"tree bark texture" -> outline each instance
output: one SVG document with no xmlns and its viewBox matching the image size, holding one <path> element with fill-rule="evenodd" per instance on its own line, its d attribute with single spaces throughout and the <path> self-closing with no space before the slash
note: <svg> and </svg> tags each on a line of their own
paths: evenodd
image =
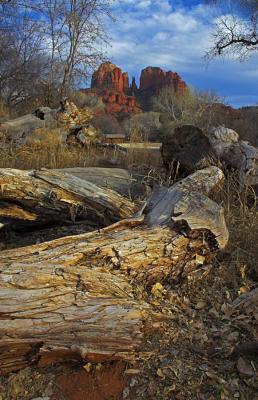
<svg viewBox="0 0 258 400">
<path fill-rule="evenodd" d="M 32 246 L 1 252 L 0 268 L 0 369 L 3 374 L 34 364 L 39 365 L 66 361 L 100 361 L 120 359 L 130 360 L 139 352 L 143 351 L 146 332 L 157 328 L 160 323 L 160 316 L 154 313 L 148 299 L 151 294 L 152 285 L 158 282 L 173 284 L 193 275 L 210 262 L 213 256 L 226 245 L 228 236 L 222 209 L 207 197 L 223 181 L 223 174 L 217 167 L 211 167 L 196 173 L 168 189 L 156 190 L 142 209 L 134 217 L 123 219 L 103 229 L 81 235 L 68 237 Z M 39 173 L 42 178 L 43 185 L 56 182 L 57 176 L 44 171 Z M 68 182 L 62 178 L 62 190 L 67 191 Z M 131 213 L 133 207 L 123 209 L 123 213 Z M 14 177 L 20 176 L 24 181 L 24 172 L 19 175 L 16 171 Z"/>
</svg>

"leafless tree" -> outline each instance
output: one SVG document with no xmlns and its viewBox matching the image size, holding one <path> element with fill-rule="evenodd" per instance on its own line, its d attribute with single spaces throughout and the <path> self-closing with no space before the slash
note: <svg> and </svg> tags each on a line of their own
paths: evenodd
<svg viewBox="0 0 258 400">
<path fill-rule="evenodd" d="M 1 94 L 5 93 L 5 97 L 12 101 L 31 96 L 32 92 L 37 91 L 39 96 L 43 97 L 45 105 L 52 105 L 54 101 L 53 95 L 59 97 L 69 92 L 70 88 L 76 88 L 83 81 L 103 58 L 103 43 L 107 43 L 107 36 L 105 31 L 104 20 L 111 17 L 110 10 L 111 0 L 9 0 L 0 3 L 0 50 L 2 48 L 0 64 L 0 82 Z M 25 83 L 30 86 L 29 90 Z"/>
<path fill-rule="evenodd" d="M 37 81 L 39 76 L 43 76 L 43 71 L 46 64 L 44 56 L 41 47 L 42 36 L 38 28 L 38 24 L 37 20 L 32 20 L 29 15 L 29 9 L 21 8 L 18 2 L 14 1 L 7 4 L 0 5 L 0 49 L 1 53 L 0 66 L 0 89 L 1 97 L 6 102 L 7 106 L 14 107 L 19 104 L 29 101 L 36 96 Z"/>
<path fill-rule="evenodd" d="M 241 60 L 248 58 L 252 53 L 258 50 L 258 0 L 231 0 L 227 2 L 220 0 L 206 0 L 209 4 L 224 5 L 224 15 L 218 21 L 212 35 L 212 40 L 214 44 L 208 52 L 207 56 L 210 58 L 227 54 L 233 55 Z M 227 8 L 225 8 L 225 3 L 227 3 Z"/>
<path fill-rule="evenodd" d="M 207 128 L 211 124 L 212 120 L 213 107 L 211 106 L 215 103 L 222 102 L 215 92 L 199 92 L 189 88 L 184 91 L 178 91 L 174 90 L 173 86 L 165 86 L 153 99 L 153 109 L 161 114 L 161 120 L 163 127 L 164 133 L 172 132 L 176 126 L 187 124 L 192 124 L 197 125 L 203 128 Z"/>
<path fill-rule="evenodd" d="M 41 0 L 32 3 L 32 7 L 36 9 L 45 23 L 44 33 L 48 47 L 50 71 L 49 76 L 49 81 L 52 86 L 54 80 L 59 80 L 62 95 L 66 93 L 70 87 L 77 84 L 88 76 L 91 69 L 95 67 L 103 59 L 102 44 L 108 41 L 103 21 L 106 17 L 111 18 L 110 9 L 110 0 Z"/>
</svg>

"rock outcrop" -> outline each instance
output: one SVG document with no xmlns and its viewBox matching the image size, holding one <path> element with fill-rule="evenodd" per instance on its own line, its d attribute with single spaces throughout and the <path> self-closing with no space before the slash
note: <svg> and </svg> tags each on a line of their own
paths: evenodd
<svg viewBox="0 0 258 400">
<path fill-rule="evenodd" d="M 123 72 L 121 68 L 110 62 L 105 62 L 93 73 L 91 84 L 91 89 L 84 89 L 83 91 L 89 95 L 97 95 L 101 98 L 105 105 L 105 112 L 108 113 L 117 115 L 119 114 L 123 117 L 131 114 L 138 113 L 142 111 L 138 104 L 135 96 L 141 100 L 143 109 L 148 108 L 148 102 L 152 96 L 158 92 L 163 87 L 167 85 L 172 85 L 175 90 L 186 90 L 186 84 L 177 73 L 169 71 L 167 72 L 157 67 L 148 67 L 142 70 L 140 80 L 140 87 L 137 86 L 135 77 L 131 78 L 133 82 L 129 83 L 129 77 L 127 72 Z"/>
<path fill-rule="evenodd" d="M 107 89 L 125 93 L 126 95 L 129 90 L 129 79 L 127 71 L 123 74 L 122 69 L 113 64 L 109 62 L 101 64 L 97 71 L 95 71 L 92 77 L 91 88 L 94 89 Z"/>
<path fill-rule="evenodd" d="M 181 91 L 185 90 L 187 86 L 186 84 L 177 73 L 170 71 L 167 72 L 157 67 L 150 67 L 150 66 L 142 70 L 140 80 L 140 91 L 142 94 L 145 93 L 148 95 L 152 95 L 156 93 L 163 87 L 172 85 L 176 91 Z"/>
<path fill-rule="evenodd" d="M 132 82 L 130 86 L 130 91 L 132 95 L 135 95 L 137 93 L 138 89 L 135 78 L 134 76 L 132 79 Z"/>
<path fill-rule="evenodd" d="M 141 112 L 141 109 L 136 100 L 135 94 L 137 90 L 136 84 L 134 79 L 134 90 L 132 90 L 132 86 L 129 85 L 129 77 L 127 72 L 123 72 L 122 69 L 109 62 L 101 64 L 97 71 L 94 72 L 91 83 L 91 89 L 82 90 L 89 95 L 97 95 L 101 98 L 105 105 L 105 112 L 109 114 L 113 114 L 121 116 L 121 118 L 133 114 Z"/>
</svg>

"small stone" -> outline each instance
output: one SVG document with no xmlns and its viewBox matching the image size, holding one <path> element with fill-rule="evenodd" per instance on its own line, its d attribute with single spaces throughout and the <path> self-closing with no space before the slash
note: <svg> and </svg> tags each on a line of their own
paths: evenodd
<svg viewBox="0 0 258 400">
<path fill-rule="evenodd" d="M 137 380 L 133 378 L 132 378 L 129 385 L 131 386 L 129 387 L 135 387 L 133 386 L 137 385 L 138 381 L 139 380 Z"/>
<path fill-rule="evenodd" d="M 31 400 L 50 400 L 50 397 L 36 397 L 38 398 L 34 398 Z"/>
<path fill-rule="evenodd" d="M 240 374 L 252 377 L 254 375 L 254 371 L 250 363 L 244 359 L 245 358 L 240 357 L 237 362 L 237 369 Z"/>
<path fill-rule="evenodd" d="M 196 309 L 199 310 L 203 309 L 206 305 L 206 303 L 205 303 L 201 301 L 196 304 Z"/>
<path fill-rule="evenodd" d="M 90 372 L 92 368 L 92 364 L 90 363 L 88 363 L 84 365 L 83 368 L 89 373 Z"/>
<path fill-rule="evenodd" d="M 130 393 L 130 391 L 128 387 L 126 387 L 123 391 L 123 399 L 129 398 L 128 397 Z"/>
</svg>

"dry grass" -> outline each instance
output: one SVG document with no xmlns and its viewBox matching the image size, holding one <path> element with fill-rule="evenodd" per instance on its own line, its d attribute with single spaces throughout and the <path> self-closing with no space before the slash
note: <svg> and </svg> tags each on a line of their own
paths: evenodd
<svg viewBox="0 0 258 400">
<path fill-rule="evenodd" d="M 258 281 L 258 221 L 257 202 L 255 194 L 251 187 L 246 187 L 243 192 L 239 192 L 239 186 L 237 178 L 234 174 L 228 174 L 226 181 L 224 190 L 221 195 L 221 199 L 224 207 L 226 220 L 230 235 L 230 238 L 226 256 L 224 262 L 228 264 L 229 278 L 233 284 L 237 282 L 240 279 L 244 285 L 249 279 Z"/>
<path fill-rule="evenodd" d="M 0 167 L 3 168 L 32 169 L 51 168 L 60 168 L 80 166 L 84 167 L 88 165 L 89 157 L 88 150 L 79 151 L 75 150 L 71 151 L 64 146 L 59 144 L 49 146 L 43 145 L 34 144 L 29 146 L 23 146 L 18 149 L 10 150 L 8 152 L 4 151 L 0 151 Z"/>
<path fill-rule="evenodd" d="M 139 149 L 133 148 L 126 151 L 120 151 L 116 149 L 100 147 L 92 145 L 87 147 L 71 146 L 67 145 L 62 139 L 59 128 L 48 131 L 45 129 L 37 129 L 33 134 L 27 144 L 22 146 L 16 147 L 11 143 L 3 149 L 0 148 L 0 168 L 34 169 L 47 168 L 52 169 L 57 168 L 80 167 L 92 167 L 96 166 L 107 167 L 117 167 L 137 170 L 138 172 L 145 173 L 153 168 L 161 168 L 161 158 L 158 151 L 145 149 L 144 147 Z"/>
<path fill-rule="evenodd" d="M 50 131 L 43 129 L 39 129 L 34 132 L 33 135 L 26 145 L 15 147 L 10 144 L 7 149 L 0 150 L 0 168 L 6 168 L 29 169 L 36 169 L 47 168 L 51 169 L 58 168 L 79 167 L 96 166 L 101 159 L 105 158 L 104 152 L 90 146 L 84 148 L 73 146 L 67 146 L 64 142 L 60 133 L 60 129 L 57 128 Z"/>
<path fill-rule="evenodd" d="M 7 109 L 4 103 L 0 101 L 0 122 L 3 118 L 4 119 L 8 118 L 9 114 Z"/>
</svg>

